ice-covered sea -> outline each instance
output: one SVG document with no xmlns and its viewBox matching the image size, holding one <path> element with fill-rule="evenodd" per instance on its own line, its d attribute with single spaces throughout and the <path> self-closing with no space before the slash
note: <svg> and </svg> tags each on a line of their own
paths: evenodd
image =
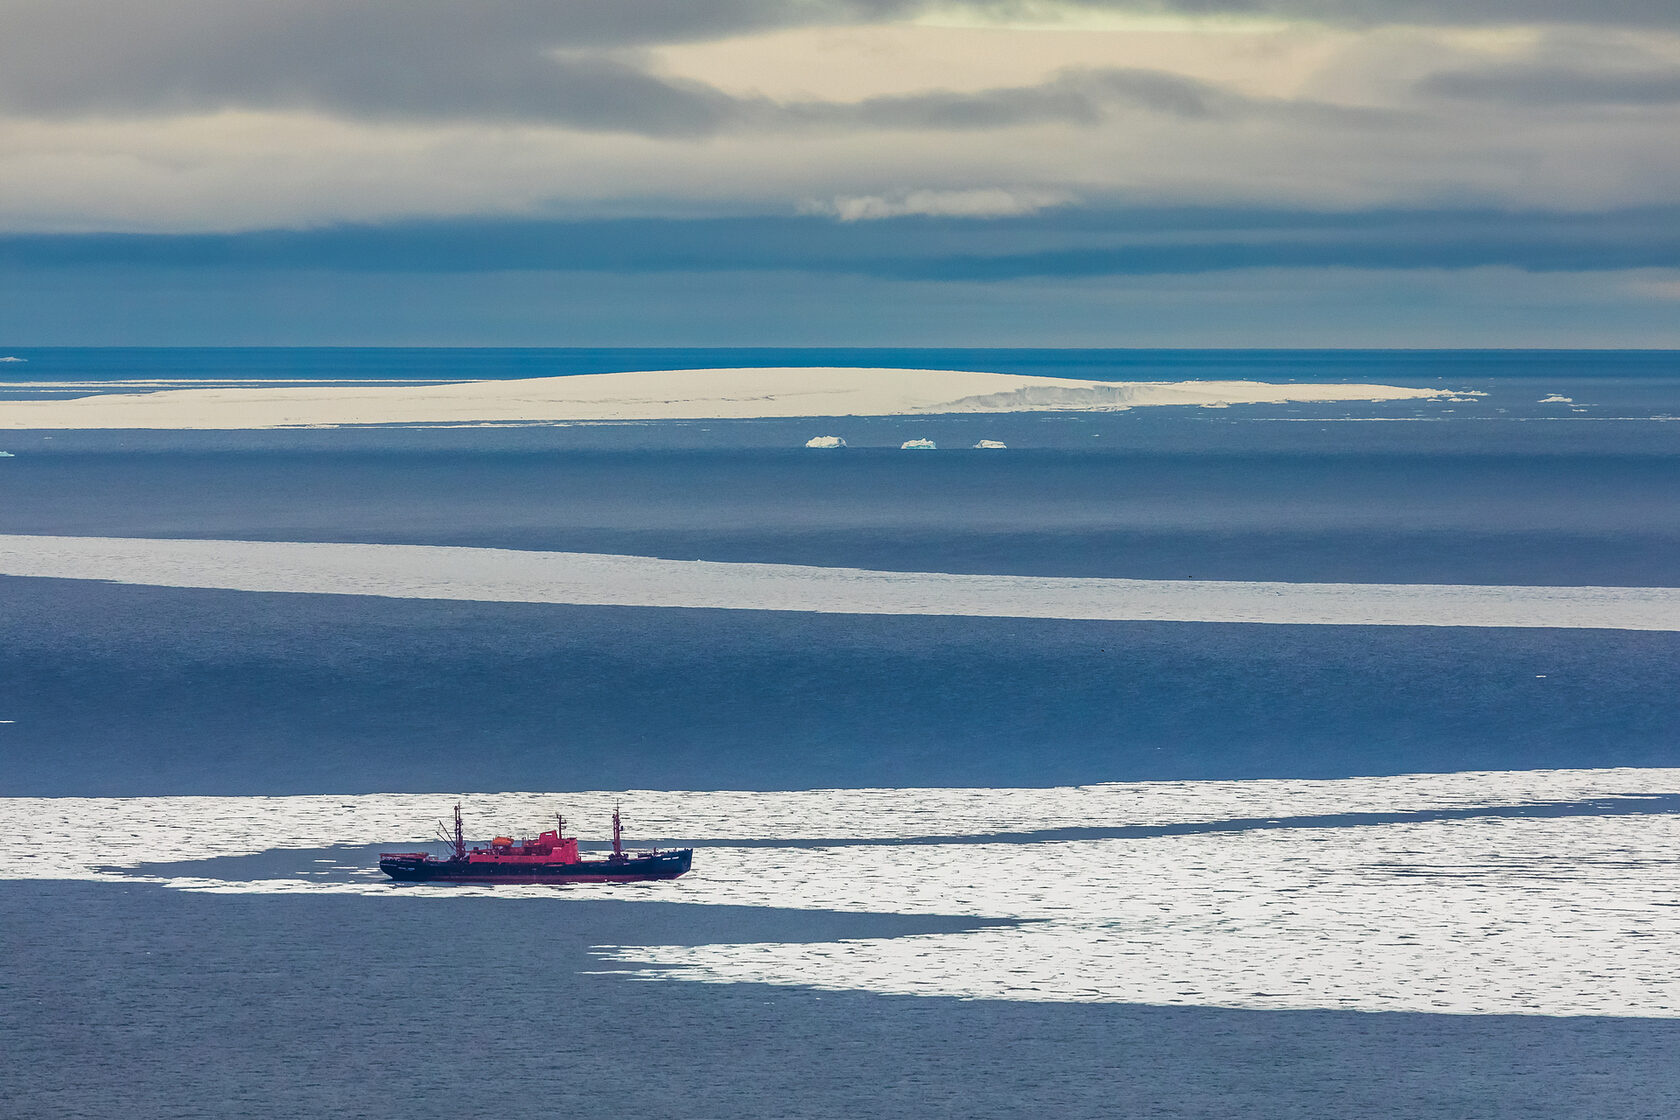
<svg viewBox="0 0 1680 1120">
<path fill-rule="evenodd" d="M 7 433 L 0 468 L 0 1017 L 0 1113 L 21 1116 L 1020 1116 L 1668 1116 L 1679 1093 L 1680 665 L 1680 361 L 1664 355 L 937 353 L 810 354 L 812 364 L 918 365 L 1118 379 L 1289 378 L 1464 389 L 1461 399 L 1026 417 L 933 417 L 529 428 Z M 566 352 L 36 352 L 6 371 L 10 394 L 299 379 L 361 384 L 676 365 L 686 356 Z M 459 798 L 471 832 L 537 830 L 558 810 L 596 847 L 619 797 L 635 842 L 695 846 L 695 872 L 675 883 L 554 889 L 396 885 L 380 879 L 377 852 L 420 844 Z M 687 354 L 694 366 L 769 364 L 760 355 Z"/>
<path fill-rule="evenodd" d="M 640 832 L 700 849 L 693 874 L 672 884 L 565 888 L 394 886 L 369 865 L 378 846 L 405 851 L 430 838 L 415 827 L 446 800 L 416 795 L 265 798 L 12 799 L 4 808 L 23 828 L 0 841 L 0 877 L 149 883 L 161 888 L 229 893 L 372 895 L 396 907 L 441 898 L 542 899 L 559 910 L 581 899 L 988 919 L 986 926 L 953 932 L 804 944 L 761 943 L 595 948 L 602 961 L 660 967 L 639 977 L 970 998 L 1294 1009 L 1669 1017 L 1680 1013 L 1680 983 L 1672 967 L 1680 919 L 1673 851 L 1680 838 L 1680 770 L 1590 770 L 1426 775 L 1320 781 L 1114 783 L 1053 789 L 902 789 L 632 794 Z M 470 820 L 540 823 L 562 806 L 574 821 L 604 817 L 617 793 L 464 795 Z"/>
</svg>

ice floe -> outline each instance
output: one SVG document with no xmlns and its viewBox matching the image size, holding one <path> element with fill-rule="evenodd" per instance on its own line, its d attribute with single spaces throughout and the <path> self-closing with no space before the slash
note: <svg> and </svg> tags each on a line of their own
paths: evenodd
<svg viewBox="0 0 1680 1120">
<path fill-rule="evenodd" d="M 446 546 L 0 535 L 0 575 L 97 580 L 153 586 L 470 601 L 779 611 L 871 615 L 911 615 L 1284 624 L 1581 628 L 1680 631 L 1680 588 L 1631 587 L 1304 583 L 1063 577 L 906 572 L 783 564 L 671 560 L 654 557 Z"/>
<path fill-rule="evenodd" d="M 965 371 L 826 367 L 643 371 L 522 379 L 395 385 L 305 384 L 166 388 L 151 392 L 105 393 L 65 399 L 0 402 L 0 429 L 246 429 L 331 425 L 484 423 L 849 416 L 1058 411 L 1111 411 L 1140 406 L 1375 401 L 1438 398 L 1453 395 L 1449 390 L 1369 384 L 1280 384 L 1248 381 L 1110 382 Z"/>
<path fill-rule="evenodd" d="M 1060 788 L 464 794 L 467 819 L 485 829 L 543 822 L 556 809 L 579 821 L 604 822 L 622 795 L 635 837 L 697 844 L 694 873 L 656 888 L 397 886 L 371 868 L 372 850 L 422 842 L 455 795 L 0 799 L 0 879 L 84 879 L 223 893 L 364 895 L 408 906 L 439 899 L 612 899 L 722 906 L 961 916 L 1012 922 L 958 933 L 821 942 L 602 947 L 604 964 L 642 966 L 642 979 L 762 983 L 962 998 L 1426 1012 L 1680 1017 L 1680 907 L 1673 906 L 1672 853 L 1680 839 L 1680 770 L 1624 769 L 1426 774 L 1342 779 L 1110 783 Z M 164 863 L 291 849 L 312 869 L 314 850 L 340 845 L 338 861 L 367 861 L 357 873 L 334 878 L 264 867 L 259 875 Z"/>
</svg>

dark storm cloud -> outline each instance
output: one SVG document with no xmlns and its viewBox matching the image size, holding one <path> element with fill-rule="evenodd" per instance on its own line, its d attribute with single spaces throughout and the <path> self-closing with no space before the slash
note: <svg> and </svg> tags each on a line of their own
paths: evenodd
<svg viewBox="0 0 1680 1120">
<path fill-rule="evenodd" d="M 763 97 L 737 97 L 701 83 L 661 77 L 639 68 L 625 55 L 554 52 L 527 12 L 494 35 L 471 35 L 450 23 L 451 42 L 434 42 L 440 27 L 430 23 L 417 35 L 372 40 L 363 25 L 325 37 L 313 52 L 286 36 L 204 44 L 142 36 L 138 42 L 66 69 L 45 64 L 43 56 L 0 41 L 0 107 L 39 116 L 142 115 L 201 112 L 228 107 L 306 109 L 359 119 L 452 120 L 539 124 L 666 137 L 700 137 L 727 131 L 833 128 L 964 130 L 1050 122 L 1093 124 L 1121 106 L 1195 119 L 1285 109 L 1284 103 L 1259 102 L 1182 76 L 1142 69 L 1071 70 L 1038 85 L 965 92 L 939 91 L 873 98 L 858 102 L 777 102 Z M 854 11 L 858 6 L 825 5 L 824 12 Z"/>
<path fill-rule="evenodd" d="M 771 21 L 766 3 L 684 3 L 679 0 L 477 0 L 473 3 L 370 0 L 265 0 L 257 4 L 220 0 L 164 0 L 143 4 L 114 4 L 106 0 L 25 0 L 4 17 L 8 33 L 0 36 L 0 106 L 17 113 L 50 117 L 93 115 L 135 116 L 210 111 L 226 107 L 305 108 L 369 117 L 533 118 L 657 133 L 707 130 L 730 111 L 729 99 L 703 87 L 658 80 L 599 50 L 654 39 L 669 40 L 752 29 Z M 801 11 L 846 13 L 854 4 L 791 4 Z"/>
<path fill-rule="evenodd" d="M 1052 122 L 1089 125 L 1100 123 L 1118 111 L 1134 110 L 1193 120 L 1229 119 L 1241 116 L 1307 116 L 1353 118 L 1368 124 L 1390 119 L 1392 114 L 1369 110 L 1346 110 L 1318 103 L 1254 98 L 1182 75 L 1140 68 L 1071 68 L 1039 84 L 966 92 L 937 91 L 876 97 L 853 103 L 762 103 L 742 112 L 764 126 L 820 125 L 890 129 L 967 130 Z"/>
<path fill-rule="evenodd" d="M 1639 106 L 1680 104 L 1680 69 L 1669 68 L 1636 70 L 1598 71 L 1557 66 L 1529 65 L 1469 70 L 1446 71 L 1431 75 L 1418 84 L 1418 92 L 1437 97 L 1498 102 L 1520 105 L 1610 105 Z"/>
<path fill-rule="evenodd" d="M 1319 102 L 1254 97 L 1179 74 L 1140 68 L 1069 68 L 1038 85 L 963 92 L 942 91 L 875 97 L 855 103 L 797 103 L 758 107 L 757 120 L 762 124 L 942 130 L 986 129 L 1038 123 L 1097 124 L 1122 111 L 1141 111 L 1193 121 L 1260 117 L 1323 124 L 1385 125 L 1403 120 L 1404 116 L 1387 110 L 1343 107 Z"/>
<path fill-rule="evenodd" d="M 1067 70 L 1041 85 L 963 93 L 939 92 L 871 98 L 857 105 L 803 106 L 792 108 L 795 114 L 820 119 L 839 117 L 872 126 L 941 129 L 986 128 L 1050 120 L 1094 124 L 1107 117 L 1109 106 L 1120 104 L 1190 119 L 1232 115 L 1254 104 L 1251 100 L 1200 81 L 1160 71 L 1130 68 Z"/>
<path fill-rule="evenodd" d="M 1163 72 L 1129 69 L 1068 71 L 1040 85 L 963 92 L 935 91 L 846 102 L 778 102 L 762 97 L 736 97 L 701 83 L 658 77 L 611 57 L 546 57 L 533 53 L 490 67 L 473 60 L 443 59 L 424 73 L 399 67 L 375 71 L 324 68 L 305 81 L 271 70 L 251 69 L 235 79 L 200 80 L 204 75 L 183 72 L 147 100 L 122 94 L 117 87 L 44 90 L 0 72 L 0 106 L 41 115 L 142 115 L 209 111 L 223 107 L 309 109 L 358 119 L 453 120 L 554 125 L 592 131 L 619 131 L 654 136 L 704 136 L 735 129 L 846 128 L 968 130 L 1055 121 L 1093 125 L 1120 105 L 1186 117 L 1213 117 L 1263 105 L 1216 87 Z"/>
<path fill-rule="evenodd" d="M 231 0 L 150 0 L 146 3 L 114 3 L 110 0 L 11 0 L 0 20 L 0 109 L 42 117 L 133 116 L 212 111 L 223 107 L 306 108 L 366 117 L 520 119 L 655 133 L 705 131 L 750 108 L 697 84 L 663 80 L 644 73 L 616 50 L 810 23 L 850 23 L 891 16 L 909 5 L 892 0 Z"/>
<path fill-rule="evenodd" d="M 869 23 L 912 15 L 927 6 L 925 0 L 237 0 L 9 0 L 0 16 L 0 111 L 49 119 L 93 115 L 125 117 L 205 112 L 230 107 L 315 110 L 355 118 L 523 121 L 658 135 L 702 135 L 730 128 L 823 122 L 862 127 L 977 128 L 1032 120 L 1099 120 L 1105 104 L 1122 101 L 1190 118 L 1229 108 L 1208 86 L 1143 70 L 1060 78 L 1043 87 L 874 99 L 860 107 L 774 104 L 648 73 L 637 64 L 635 48 L 791 26 Z M 1087 8 L 1304 16 L 1342 22 L 1485 22 L 1560 19 L 1680 24 L 1680 3 L 1609 0 L 1586 9 L 1572 0 L 1224 0 L 1088 0 Z M 1016 6 L 1003 2 L 978 5 L 1006 14 Z"/>
<path fill-rule="evenodd" d="M 896 279 L 1003 281 L 1022 278 L 1189 274 L 1253 268 L 1459 269 L 1501 265 L 1536 272 L 1680 267 L 1680 208 L 1626 210 L 1595 214 L 1515 213 L 1488 211 L 1376 211 L 1336 213 L 1202 209 L 1117 210 L 1067 208 L 1031 216 L 983 221 L 914 217 L 846 224 L 814 217 L 568 221 L 451 221 L 217 235 L 13 235 L 0 237 L 0 269 L 139 268 L 218 272 L 301 270 L 362 273 L 796 271 Z"/>
<path fill-rule="evenodd" d="M 1599 0 L 1595 4 L 1576 0 L 1075 0 L 1076 6 L 1117 11 L 1147 11 L 1197 15 L 1239 15 L 1311 20 L 1344 25 L 1418 24 L 1462 26 L 1551 23 L 1638 26 L 1680 26 L 1680 5 L 1671 0 Z M 1012 0 L 1001 0 L 984 6 L 1004 12 L 1022 6 Z"/>
</svg>

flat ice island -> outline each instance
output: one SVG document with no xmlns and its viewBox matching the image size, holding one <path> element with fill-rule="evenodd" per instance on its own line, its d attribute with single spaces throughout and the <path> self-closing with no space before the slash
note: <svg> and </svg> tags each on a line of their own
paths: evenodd
<svg viewBox="0 0 1680 1120">
<path fill-rule="evenodd" d="M 1117 382 L 943 370 L 796 367 L 649 371 L 399 386 L 284 384 L 260 387 L 182 389 L 0 403 L 0 429 L 238 429 L 387 424 L 454 424 L 776 418 L 1059 411 L 1111 411 L 1145 406 L 1401 400 L 1450 397 L 1453 391 L 1369 384 L 1281 384 L 1245 381 Z"/>
</svg>

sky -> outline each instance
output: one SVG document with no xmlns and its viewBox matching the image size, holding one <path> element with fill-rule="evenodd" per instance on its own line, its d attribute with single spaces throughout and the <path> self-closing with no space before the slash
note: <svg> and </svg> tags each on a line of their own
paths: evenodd
<svg viewBox="0 0 1680 1120">
<path fill-rule="evenodd" d="M 147 0 L 0 0 L 0 345 L 1439 346 L 1680 347 L 1680 4 L 1673 0 L 1034 0 Z"/>
</svg>

